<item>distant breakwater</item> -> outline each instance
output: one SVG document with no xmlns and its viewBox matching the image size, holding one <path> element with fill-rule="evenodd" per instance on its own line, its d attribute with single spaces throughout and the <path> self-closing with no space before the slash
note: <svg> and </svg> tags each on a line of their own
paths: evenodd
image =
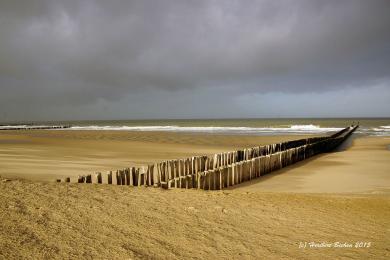
<svg viewBox="0 0 390 260">
<path fill-rule="evenodd" d="M 63 129 L 69 128 L 73 127 L 70 125 L 62 125 L 48 126 L 30 125 L 26 124 L 28 125 L 0 125 L 0 130 L 42 130 L 59 129 Z"/>
<path fill-rule="evenodd" d="M 135 167 L 131 167 L 104 173 L 98 172 L 94 174 L 83 175 L 75 177 L 68 177 L 64 179 L 57 179 L 57 182 L 83 183 L 159 187 L 167 189 L 174 188 L 178 188 L 212 190 L 219 190 L 245 182 L 306 159 L 318 154 L 331 151 L 337 147 L 353 133 L 359 127 L 352 125 L 328 136 L 308 138 L 267 145 L 253 147 L 234 151 L 174 160 L 168 160 L 139 168 Z"/>
</svg>

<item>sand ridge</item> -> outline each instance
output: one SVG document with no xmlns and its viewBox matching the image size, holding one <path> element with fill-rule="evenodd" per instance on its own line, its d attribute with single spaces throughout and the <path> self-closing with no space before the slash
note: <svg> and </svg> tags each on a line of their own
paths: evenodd
<svg viewBox="0 0 390 260">
<path fill-rule="evenodd" d="M 332 195 L 228 191 L 166 190 L 151 188 L 129 188 L 124 186 L 44 183 L 24 181 L 0 182 L 0 214 L 2 220 L 0 224 L 0 258 L 13 259 L 27 258 L 32 256 L 36 259 L 56 259 L 71 258 L 94 259 L 136 259 L 140 258 L 179 259 L 254 259 L 333 259 L 337 258 L 362 259 L 385 259 L 389 257 L 390 219 L 390 198 L 387 194 L 365 195 Z M 360 241 L 372 243 L 371 248 L 323 249 L 299 249 L 299 243 L 303 241 L 356 243 Z"/>
</svg>

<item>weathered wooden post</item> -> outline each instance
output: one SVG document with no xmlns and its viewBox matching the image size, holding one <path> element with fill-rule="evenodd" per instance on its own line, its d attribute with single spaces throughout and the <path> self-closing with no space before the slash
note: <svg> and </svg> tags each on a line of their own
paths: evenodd
<svg viewBox="0 0 390 260">
<path fill-rule="evenodd" d="M 219 190 L 222 188 L 220 188 L 223 184 L 222 185 L 223 180 L 222 179 L 221 169 L 220 167 L 216 169 L 215 168 L 214 175 L 214 184 L 215 184 L 213 189 L 215 190 Z M 222 156 L 221 158 L 221 165 L 222 163 Z"/>
<path fill-rule="evenodd" d="M 214 154 L 213 161 L 213 165 L 212 169 L 215 169 L 217 167 L 218 163 L 218 154 Z"/>
<path fill-rule="evenodd" d="M 185 160 L 181 159 L 180 159 L 179 163 L 180 167 L 180 175 L 187 175 L 186 173 L 185 164 Z"/>
<path fill-rule="evenodd" d="M 212 190 L 216 190 L 218 185 L 219 180 L 218 176 L 219 172 L 219 168 L 218 168 L 211 170 L 211 183 L 210 181 L 211 186 L 210 189 Z M 220 160 L 219 162 L 221 162 Z"/>
<path fill-rule="evenodd" d="M 187 189 L 191 189 L 194 188 L 193 185 L 193 178 L 197 175 L 187 175 L 186 178 L 187 182 L 185 183 L 187 184 L 185 188 Z"/>
<path fill-rule="evenodd" d="M 120 170 L 120 171 L 122 182 L 121 184 L 123 185 L 127 185 L 128 179 L 127 181 L 126 169 L 122 169 L 124 170 Z"/>
<path fill-rule="evenodd" d="M 244 161 L 240 161 L 238 167 L 239 165 L 238 169 L 239 173 L 238 171 L 239 175 L 239 183 L 242 183 L 244 180 Z"/>
<path fill-rule="evenodd" d="M 95 173 L 91 175 L 91 183 L 96 184 L 100 183 L 99 182 L 98 173 Z"/>
<path fill-rule="evenodd" d="M 101 178 L 101 183 L 104 184 L 109 184 L 109 179 L 108 181 L 109 177 L 108 179 L 109 175 L 109 173 L 103 173 L 101 176 L 102 180 Z"/>
<path fill-rule="evenodd" d="M 119 170 L 116 170 L 112 172 L 113 178 L 114 181 L 114 175 L 116 179 L 116 184 L 114 185 L 121 185 L 121 180 L 120 175 L 118 171 Z"/>
<path fill-rule="evenodd" d="M 209 190 L 211 185 L 210 184 L 211 180 L 210 175 L 210 171 L 212 170 L 207 170 L 209 171 L 204 172 L 203 181 L 203 189 L 205 190 Z"/>
<path fill-rule="evenodd" d="M 227 168 L 227 187 L 235 185 L 234 184 L 233 168 L 232 164 L 231 163 Z"/>
<path fill-rule="evenodd" d="M 145 170 L 143 166 L 142 166 L 140 170 L 139 168 L 138 177 L 139 175 L 138 180 L 138 186 L 145 185 Z"/>
<path fill-rule="evenodd" d="M 175 160 L 173 161 L 174 171 L 174 177 L 177 178 L 181 176 L 180 174 L 179 161 L 180 160 Z"/>
<path fill-rule="evenodd" d="M 153 184 L 155 187 L 159 187 L 161 184 L 160 166 L 160 163 L 155 163 L 153 169 Z"/>
<path fill-rule="evenodd" d="M 259 166 L 260 170 L 259 172 L 259 176 L 261 176 L 265 174 L 265 156 L 261 156 L 260 158 L 259 156 Z"/>
<path fill-rule="evenodd" d="M 269 173 L 271 168 L 271 163 L 270 156 L 268 153 L 265 157 L 265 174 Z"/>
<path fill-rule="evenodd" d="M 79 176 L 71 176 L 70 179 L 70 183 L 78 183 L 79 181 Z"/>
<path fill-rule="evenodd" d="M 91 174 L 87 174 L 89 175 L 86 175 L 85 183 L 91 183 L 91 177 L 92 179 Z"/>
</svg>

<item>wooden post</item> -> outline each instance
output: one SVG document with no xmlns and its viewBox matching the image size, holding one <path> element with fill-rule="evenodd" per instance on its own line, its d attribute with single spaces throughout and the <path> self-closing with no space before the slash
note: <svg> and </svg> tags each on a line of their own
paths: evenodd
<svg viewBox="0 0 390 260">
<path fill-rule="evenodd" d="M 228 166 L 227 169 L 227 187 L 235 185 L 234 184 L 233 173 L 233 169 L 232 164 Z"/>
<path fill-rule="evenodd" d="M 130 167 L 129 172 L 130 177 L 129 180 L 129 185 L 132 186 L 138 186 L 136 172 L 136 168 L 134 167 Z"/>
<path fill-rule="evenodd" d="M 153 182 L 154 186 L 158 187 L 161 186 L 161 182 L 160 167 L 160 163 L 156 163 L 155 165 L 154 163 L 153 172 Z"/>
<path fill-rule="evenodd" d="M 174 172 L 174 176 L 175 178 L 180 177 L 179 161 L 180 160 L 174 160 L 173 162 Z"/>
<path fill-rule="evenodd" d="M 247 174 L 246 181 L 247 181 L 251 180 L 251 176 L 252 160 L 250 159 L 251 155 L 248 160 L 245 162 L 246 166 L 246 170 Z"/>
<path fill-rule="evenodd" d="M 189 171 L 188 174 L 192 174 L 193 172 L 193 163 L 192 158 L 189 158 L 188 163 L 189 167 Z"/>
<path fill-rule="evenodd" d="M 222 190 L 224 185 L 223 172 L 223 166 L 219 168 L 217 172 L 217 182 L 218 184 L 216 188 L 218 190 Z"/>
<path fill-rule="evenodd" d="M 242 161 L 242 181 L 240 182 L 243 182 L 247 180 L 247 174 L 248 176 L 247 167 L 247 160 L 243 160 L 245 161 Z M 248 152 L 246 155 L 248 156 Z"/>
<path fill-rule="evenodd" d="M 71 176 L 70 179 L 70 183 L 78 183 L 79 179 L 79 176 Z"/>
<path fill-rule="evenodd" d="M 200 171 L 203 171 L 201 172 L 205 171 L 206 163 L 207 156 L 202 156 L 201 159 L 201 167 Z"/>
<path fill-rule="evenodd" d="M 127 178 L 126 173 L 126 169 L 121 170 L 119 171 L 121 175 L 122 182 L 121 185 L 127 185 L 127 180 L 126 176 Z"/>
<path fill-rule="evenodd" d="M 242 183 L 244 181 L 244 177 L 243 174 L 244 176 L 243 169 L 243 162 L 245 161 L 241 161 L 240 163 L 239 161 L 238 168 L 238 183 Z"/>
<path fill-rule="evenodd" d="M 187 182 L 186 180 L 186 184 L 187 184 L 185 188 L 188 189 L 192 189 L 193 187 L 193 177 L 196 175 L 187 175 L 186 178 Z"/>
<path fill-rule="evenodd" d="M 181 178 L 180 177 L 176 177 L 175 179 L 174 177 L 174 187 L 176 188 L 180 188 L 180 183 L 181 179 L 180 181 Z"/>
<path fill-rule="evenodd" d="M 175 187 L 175 181 L 176 180 L 172 179 L 168 181 L 168 189 L 170 189 L 174 187 Z"/>
<path fill-rule="evenodd" d="M 85 176 L 85 183 L 91 183 L 91 174 L 89 174 Z"/>
<path fill-rule="evenodd" d="M 200 172 L 195 175 L 196 176 L 197 186 L 196 188 L 198 189 L 202 189 L 202 173 L 204 172 Z"/>
<path fill-rule="evenodd" d="M 100 183 L 105 184 L 109 184 L 109 172 L 105 172 L 107 173 L 103 173 L 101 177 L 102 177 L 102 182 Z"/>
<path fill-rule="evenodd" d="M 223 177 L 222 175 L 223 181 L 223 188 L 224 188 L 228 187 L 229 183 L 229 177 L 228 170 L 229 166 L 224 166 L 223 169 L 222 173 Z"/>
<path fill-rule="evenodd" d="M 168 178 L 169 180 L 173 180 L 175 178 L 174 171 L 174 164 L 173 160 L 169 160 L 168 163 Z"/>
<path fill-rule="evenodd" d="M 214 169 L 210 171 L 209 171 L 208 175 L 209 173 L 209 190 L 215 190 L 216 184 L 216 179 L 215 177 L 217 168 L 215 169 Z"/>
<path fill-rule="evenodd" d="M 235 164 L 232 164 L 232 169 L 233 183 L 232 181 L 233 185 L 235 185 L 239 183 L 238 180 L 238 167 L 237 163 L 233 163 Z"/>
<path fill-rule="evenodd" d="M 182 159 L 181 158 L 179 162 L 180 166 L 180 174 L 182 175 L 186 175 L 185 165 L 185 161 Z"/>
<path fill-rule="evenodd" d="M 117 171 L 113 172 L 112 173 L 112 184 L 115 185 L 120 185 L 122 184 L 122 180 L 120 178 L 119 172 Z"/>
<path fill-rule="evenodd" d="M 264 175 L 265 171 L 265 158 L 266 157 L 263 156 L 259 157 L 259 176 L 260 176 Z"/>
<path fill-rule="evenodd" d="M 208 190 L 209 188 L 209 182 L 208 175 L 208 171 L 206 171 L 202 173 L 201 178 L 201 188 L 205 190 Z"/>
<path fill-rule="evenodd" d="M 95 173 L 91 175 L 91 183 L 96 184 L 100 183 L 99 182 L 98 177 L 98 173 Z"/>
<path fill-rule="evenodd" d="M 152 186 L 154 185 L 154 169 L 155 165 L 153 164 L 151 165 L 149 165 L 149 179 L 150 177 L 149 181 L 149 185 Z"/>
<path fill-rule="evenodd" d="M 278 155 L 276 153 L 272 153 L 270 157 L 271 157 L 271 164 L 272 166 L 271 171 L 277 170 L 278 166 L 277 168 Z"/>
<path fill-rule="evenodd" d="M 211 169 L 213 169 L 217 168 L 218 162 L 218 154 L 215 154 L 213 160 L 213 168 Z"/>
<path fill-rule="evenodd" d="M 142 169 L 138 169 L 138 186 L 144 185 L 145 182 L 144 181 L 145 172 L 144 171 L 144 167 L 140 168 Z"/>
<path fill-rule="evenodd" d="M 197 174 L 197 181 L 198 179 L 197 189 L 205 189 L 205 173 L 208 171 L 203 171 L 205 172 L 201 172 Z"/>
<path fill-rule="evenodd" d="M 271 168 L 270 155 L 266 155 L 265 158 L 265 174 L 269 173 Z"/>
<path fill-rule="evenodd" d="M 167 182 L 166 173 L 166 162 L 164 161 L 159 164 L 160 166 L 160 181 L 161 183 L 164 182 L 166 183 L 166 188 L 168 184 Z"/>
<path fill-rule="evenodd" d="M 256 157 L 253 157 L 251 160 L 251 179 L 253 179 L 257 177 L 256 174 Z"/>
<path fill-rule="evenodd" d="M 124 170 L 118 170 L 118 174 L 120 178 L 119 179 L 121 180 L 121 184 L 119 185 L 126 185 L 126 179 L 125 175 Z"/>
<path fill-rule="evenodd" d="M 255 167 L 254 165 L 255 169 L 255 178 L 258 178 L 260 175 L 260 157 L 256 157 L 255 160 Z"/>
</svg>

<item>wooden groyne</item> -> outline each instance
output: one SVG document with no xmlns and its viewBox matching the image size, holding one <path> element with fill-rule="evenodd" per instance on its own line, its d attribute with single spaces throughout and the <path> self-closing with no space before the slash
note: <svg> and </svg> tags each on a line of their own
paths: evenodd
<svg viewBox="0 0 390 260">
<path fill-rule="evenodd" d="M 1 126 L 0 124 L 0 130 L 40 130 L 59 129 L 64 129 L 69 128 L 72 126 L 70 125 L 65 125 L 47 126 L 29 125 L 5 125 Z"/>
<path fill-rule="evenodd" d="M 66 182 L 106 184 L 136 186 L 150 186 L 166 188 L 192 188 L 208 190 L 220 190 L 232 186 L 257 178 L 274 171 L 324 152 L 329 152 L 338 146 L 359 127 L 357 126 L 350 126 L 330 136 L 308 138 L 267 145 L 253 147 L 235 151 L 225 152 L 206 156 L 197 156 L 183 159 L 171 160 L 167 160 L 140 168 L 132 167 L 105 173 L 96 173 L 83 176 L 71 177 L 61 180 Z"/>
</svg>

